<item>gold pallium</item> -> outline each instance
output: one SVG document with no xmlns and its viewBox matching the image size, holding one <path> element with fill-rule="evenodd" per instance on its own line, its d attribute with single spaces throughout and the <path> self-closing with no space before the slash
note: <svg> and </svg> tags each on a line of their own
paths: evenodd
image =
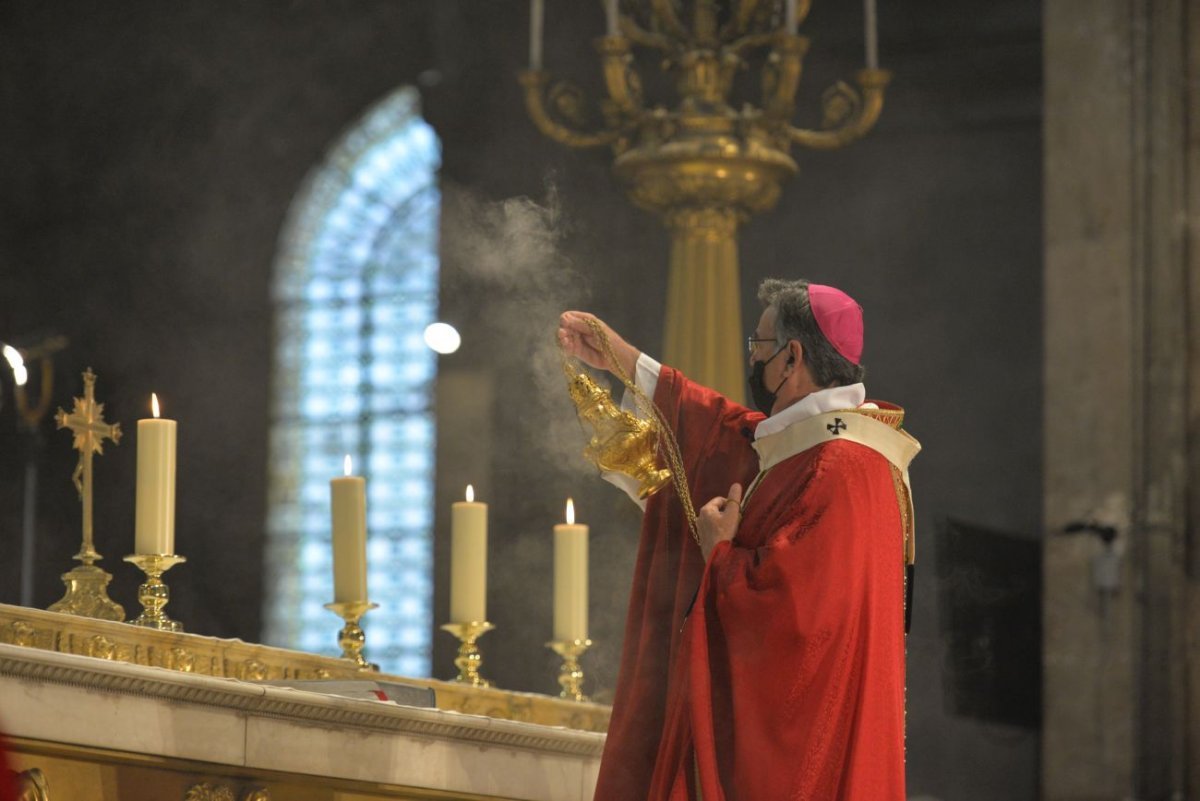
<svg viewBox="0 0 1200 801">
<path fill-rule="evenodd" d="M 82 543 L 80 551 L 73 558 L 84 563 L 61 576 L 68 589 L 63 598 L 48 609 L 52 611 L 118 621 L 124 620 L 124 609 L 107 597 L 106 587 L 112 576 L 93 564 L 103 558 L 94 548 L 93 521 L 93 456 L 103 454 L 103 441 L 110 440 L 116 445 L 122 436 L 119 424 L 107 424 L 103 417 L 104 405 L 96 402 L 94 391 L 96 376 L 89 367 L 83 374 L 85 396 L 75 398 L 73 411 L 69 414 L 60 408 L 55 417 L 58 429 L 69 429 L 73 434 L 73 447 L 80 452 L 79 461 L 72 475 L 82 505 Z"/>
<path fill-rule="evenodd" d="M 604 329 L 596 320 L 589 318 L 588 323 L 614 373 L 632 395 L 642 418 L 620 409 L 607 389 L 601 387 L 563 352 L 563 368 L 567 378 L 569 392 L 581 421 L 591 426 L 593 433 L 583 455 L 602 470 L 630 475 L 639 483 L 639 497 L 647 499 L 670 481 L 676 490 L 694 540 L 699 544 L 696 516 L 677 442 L 669 425 L 653 402 L 622 369 Z M 670 468 L 659 468 L 658 453 L 662 449 Z"/>
</svg>

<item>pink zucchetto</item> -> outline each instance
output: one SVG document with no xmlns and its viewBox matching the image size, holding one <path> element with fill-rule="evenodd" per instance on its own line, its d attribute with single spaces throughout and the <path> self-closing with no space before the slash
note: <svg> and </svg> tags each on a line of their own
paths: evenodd
<svg viewBox="0 0 1200 801">
<path fill-rule="evenodd" d="M 844 292 L 833 287 L 816 284 L 809 284 L 808 289 L 809 301 L 818 327 L 837 352 L 853 364 L 858 365 L 862 355 L 864 336 L 862 309 L 860 305 Z"/>
</svg>

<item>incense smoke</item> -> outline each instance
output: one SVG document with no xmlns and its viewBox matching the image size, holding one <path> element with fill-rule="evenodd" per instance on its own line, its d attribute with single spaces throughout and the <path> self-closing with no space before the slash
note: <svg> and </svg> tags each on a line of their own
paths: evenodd
<svg viewBox="0 0 1200 801">
<path fill-rule="evenodd" d="M 522 420 L 539 433 L 521 444 L 537 450 L 527 457 L 546 459 L 560 471 L 596 473 L 580 454 L 586 440 L 567 394 L 555 333 L 559 315 L 563 310 L 585 306 L 591 295 L 590 281 L 563 251 L 563 239 L 571 228 L 563 216 L 560 197 L 553 183 L 548 183 L 545 199 L 540 202 L 524 196 L 489 202 L 462 190 L 448 190 L 442 251 L 444 258 L 456 274 L 451 290 L 480 295 L 480 328 L 485 327 L 491 340 L 487 344 L 489 362 L 505 371 L 527 376 L 531 385 L 511 402 L 520 406 Z"/>
</svg>

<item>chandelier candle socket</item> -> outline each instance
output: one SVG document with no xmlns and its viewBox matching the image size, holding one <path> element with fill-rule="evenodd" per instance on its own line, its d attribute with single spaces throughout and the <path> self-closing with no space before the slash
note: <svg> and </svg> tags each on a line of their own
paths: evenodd
<svg viewBox="0 0 1200 801">
<path fill-rule="evenodd" d="M 174 555 L 175 504 L 177 439 L 177 424 L 175 420 L 161 418 L 160 407 L 156 394 L 152 393 L 151 404 L 153 417 L 140 419 L 137 424 L 137 467 L 135 521 L 135 554 Z"/>
<path fill-rule="evenodd" d="M 530 14 L 530 70 L 538 70 L 542 68 L 544 11 L 544 0 L 532 0 Z"/>
<path fill-rule="evenodd" d="M 352 475 L 352 464 L 350 456 L 346 455 L 344 461 L 344 476 L 331 479 L 331 500 L 334 584 L 334 601 L 339 604 L 363 602 L 367 600 L 366 541 L 366 503 L 365 478 Z"/>
<path fill-rule="evenodd" d="M 553 637 L 555 641 L 572 641 L 588 639 L 588 526 L 575 523 L 573 500 L 566 501 L 565 524 L 554 525 L 554 596 Z"/>
<path fill-rule="evenodd" d="M 472 485 L 467 485 L 464 501 L 452 504 L 451 531 L 450 620 L 458 624 L 486 622 L 487 560 L 487 504 L 474 501 L 474 491 Z"/>
<path fill-rule="evenodd" d="M 867 68 L 873 70 L 878 69 L 878 40 L 876 0 L 864 0 L 864 19 L 866 56 L 865 60 Z"/>
</svg>

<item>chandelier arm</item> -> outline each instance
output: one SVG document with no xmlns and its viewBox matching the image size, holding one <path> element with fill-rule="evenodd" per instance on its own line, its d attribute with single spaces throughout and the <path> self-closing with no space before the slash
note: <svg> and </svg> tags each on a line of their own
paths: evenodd
<svg viewBox="0 0 1200 801">
<path fill-rule="evenodd" d="M 747 50 L 751 50 L 770 46 L 776 43 L 779 39 L 781 35 L 779 31 L 773 31 L 769 32 L 749 34 L 736 39 L 725 48 L 731 52 L 738 55 Z"/>
<path fill-rule="evenodd" d="M 803 24 L 806 20 L 812 5 L 812 0 L 797 0 L 796 15 L 796 23 L 797 27 Z"/>
<path fill-rule="evenodd" d="M 619 22 L 621 33 L 633 43 L 646 47 L 659 50 L 672 56 L 677 49 L 674 43 L 666 36 L 649 32 L 637 25 L 634 20 L 626 16 L 621 16 Z"/>
<path fill-rule="evenodd" d="M 605 37 L 599 41 L 599 49 L 603 58 L 603 73 L 606 87 L 611 101 L 622 115 L 629 118 L 639 118 L 643 113 L 641 81 L 631 62 L 629 42 L 625 37 Z"/>
<path fill-rule="evenodd" d="M 768 60 L 767 68 L 763 74 L 763 92 L 762 107 L 765 115 L 770 119 L 785 123 L 791 118 L 794 109 L 796 93 L 798 89 L 803 69 L 803 60 L 809 49 L 810 41 L 807 37 L 780 35 L 776 37 L 774 46 Z"/>
<path fill-rule="evenodd" d="M 739 0 L 735 11 L 731 18 L 722 31 L 722 38 L 730 38 L 745 34 L 755 11 L 762 0 Z"/>
<path fill-rule="evenodd" d="M 530 117 L 540 132 L 561 144 L 577 148 L 600 147 L 613 144 L 621 137 L 621 131 L 614 129 L 591 132 L 577 130 L 555 120 L 551 115 L 545 104 L 545 89 L 549 80 L 546 72 L 538 70 L 527 70 L 520 73 L 519 80 L 524 89 L 526 107 Z"/>
<path fill-rule="evenodd" d="M 840 148 L 862 137 L 872 129 L 880 117 L 883 106 L 885 88 L 891 76 L 887 70 L 863 69 L 855 77 L 861 91 L 859 98 L 860 102 L 857 112 L 843 124 L 830 130 L 820 130 L 802 129 L 787 125 L 785 131 L 791 142 L 810 149 L 825 150 Z"/>
<path fill-rule="evenodd" d="M 668 34 L 684 41 L 690 41 L 692 37 L 690 33 L 684 26 L 675 11 L 670 0 L 651 0 L 651 11 Z"/>
</svg>

